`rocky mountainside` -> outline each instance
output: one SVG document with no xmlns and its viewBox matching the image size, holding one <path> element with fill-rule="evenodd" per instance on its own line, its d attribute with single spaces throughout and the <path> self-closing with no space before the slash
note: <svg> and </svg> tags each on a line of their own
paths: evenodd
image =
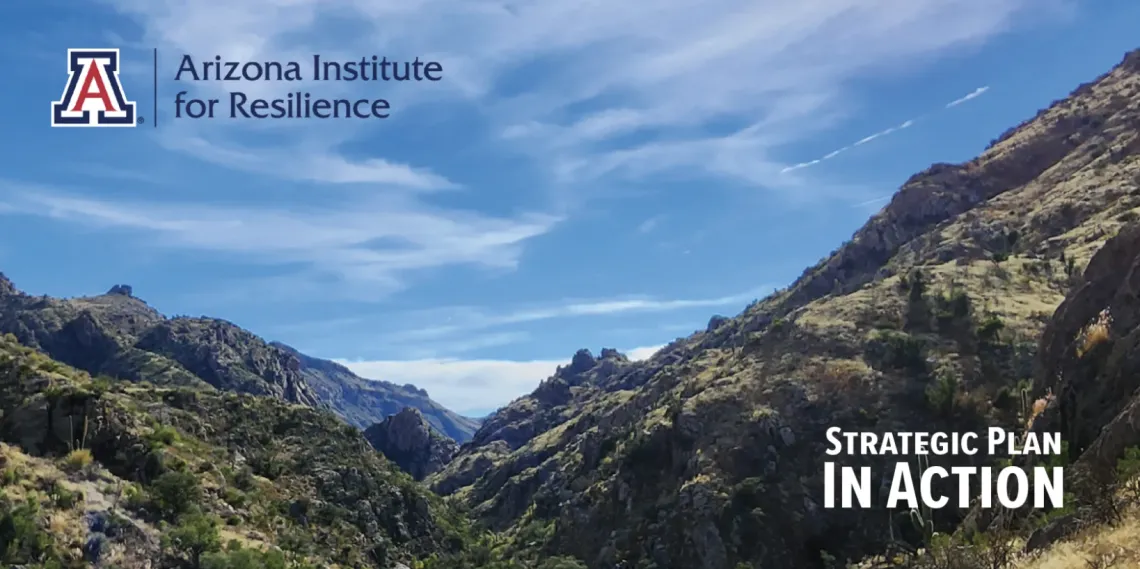
<svg viewBox="0 0 1140 569">
<path fill-rule="evenodd" d="M 309 569 L 339 567 L 388 569 L 395 562 L 411 563 L 468 547 L 473 535 L 466 520 L 370 448 L 363 435 L 328 413 L 274 397 L 137 383 L 90 376 L 18 344 L 11 334 L 0 338 L 0 567 L 116 567 L 124 569 L 192 567 Z"/>
<path fill-rule="evenodd" d="M 922 535 L 885 510 L 823 510 L 819 504 L 826 427 L 868 431 L 977 430 L 993 424 L 1022 429 L 1033 410 L 1030 402 L 1065 369 L 1065 362 L 1046 359 L 1114 291 L 1110 286 L 1050 319 L 1104 242 L 1140 216 L 1140 52 L 1133 52 L 1108 73 L 996 139 L 979 157 L 964 164 L 938 164 L 908 179 L 889 204 L 835 252 L 804 272 L 791 286 L 751 305 L 737 317 L 712 321 L 707 330 L 675 342 L 644 362 L 630 363 L 611 351 L 597 358 L 583 351 L 541 387 L 490 416 L 453 462 L 427 479 L 434 489 L 464 502 L 479 519 L 543 552 L 573 555 L 593 566 L 723 568 L 741 564 L 769 569 L 824 567 L 829 559 L 858 559 L 900 540 L 920 543 Z M 1126 406 L 1124 374 L 1107 376 L 1120 390 L 1097 390 L 1059 408 L 1081 458 L 1101 447 L 1107 462 L 1133 440 L 1123 436 L 1097 446 L 1099 426 Z M 941 531 L 953 530 L 969 512 L 941 509 L 932 520 Z M 1077 390 L 1053 386 L 1061 401 Z M 883 472 L 883 464 L 866 457 L 863 463 Z M 1111 407 L 1096 406 L 1114 396 Z"/>
<path fill-rule="evenodd" d="M 1120 475 L 1135 474 L 1140 466 L 1140 223 L 1133 223 L 1107 242 L 1092 259 L 1071 294 L 1061 303 L 1042 334 L 1032 390 L 1042 403 L 1031 418 L 1031 429 L 1037 433 L 1056 432 L 1062 435 L 1071 464 L 1066 480 L 1079 483 L 1066 488 L 1091 496 L 1084 508 L 1065 512 L 1034 532 L 1026 546 L 1033 551 L 1086 528 L 1089 520 L 1119 523 L 1118 513 L 1140 501 L 1140 494 L 1132 490 L 1121 497 L 1109 496 L 1105 489 L 1140 487 Z M 974 509 L 968 526 L 970 530 L 992 530 L 1007 521 L 993 512 Z M 1035 457 L 1020 457 L 1025 466 L 1038 462 Z M 1121 459 L 1132 462 L 1126 468 Z"/>
<path fill-rule="evenodd" d="M 438 471 L 452 459 L 458 450 L 458 445 L 452 440 L 437 434 L 418 409 L 408 407 L 369 428 L 363 434 L 372 446 L 418 480 Z"/>
<path fill-rule="evenodd" d="M 136 297 L 129 286 L 118 285 L 102 296 L 65 299 L 30 296 L 19 291 L 0 273 L 0 334 L 12 333 L 22 345 L 39 349 L 57 360 L 93 374 L 161 385 L 209 388 L 274 397 L 287 402 L 330 408 L 351 424 L 363 429 L 406 407 L 418 407 L 438 431 L 461 442 L 469 439 L 477 424 L 450 411 L 430 399 L 426 392 L 413 387 L 366 380 L 332 362 L 311 358 L 288 347 L 267 342 L 252 333 L 222 319 L 185 317 L 167 318 Z"/>
</svg>

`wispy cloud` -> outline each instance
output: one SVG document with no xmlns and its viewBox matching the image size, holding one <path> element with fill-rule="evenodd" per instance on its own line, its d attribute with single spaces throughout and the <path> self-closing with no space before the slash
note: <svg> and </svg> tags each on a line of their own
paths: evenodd
<svg viewBox="0 0 1140 569">
<path fill-rule="evenodd" d="M 567 364 L 569 359 L 551 359 L 518 361 L 485 359 L 479 360 L 447 359 L 431 359 L 354 361 L 350 360 L 337 361 L 363 377 L 402 383 L 411 383 L 426 390 L 437 401 L 449 408 L 464 414 L 481 414 L 497 408 L 516 398 L 530 393 L 544 379 L 552 375 L 558 366 Z M 627 356 L 635 360 L 649 357 L 663 346 L 637 347 L 627 351 Z"/>
<path fill-rule="evenodd" d="M 471 334 L 449 338 L 445 341 L 435 344 L 412 345 L 401 351 L 404 357 L 416 359 L 451 357 L 492 348 L 515 345 L 525 342 L 531 338 L 530 333 L 523 331 L 501 331 L 492 333 L 476 334 Z"/>
<path fill-rule="evenodd" d="M 68 169 L 84 175 L 89 176 L 135 182 L 139 182 L 155 186 L 165 186 L 170 184 L 171 180 L 160 176 L 136 170 L 115 167 L 97 163 L 87 163 L 69 164 Z"/>
<path fill-rule="evenodd" d="M 871 134 L 848 145 L 832 151 L 819 158 L 785 167 L 780 173 L 786 173 L 816 165 L 822 162 L 833 158 L 851 149 L 871 142 L 894 133 L 911 127 L 917 122 L 929 116 L 930 114 L 907 120 L 899 124 Z M 948 103 L 942 108 L 949 109 L 979 96 L 987 91 L 990 87 L 981 87 L 962 97 Z"/>
<path fill-rule="evenodd" d="M 402 341 L 420 341 L 468 333 L 478 330 L 550 320 L 594 316 L 611 316 L 635 313 L 659 313 L 700 308 L 737 307 L 742 309 L 746 304 L 771 292 L 773 287 L 765 286 L 742 293 L 719 297 L 690 299 L 632 298 L 569 301 L 541 306 L 518 307 L 504 311 L 473 307 L 441 307 L 426 311 L 419 316 L 424 321 L 446 322 L 440 325 L 426 326 L 397 333 L 393 337 Z"/>
<path fill-rule="evenodd" d="M 637 229 L 638 233 L 646 234 L 652 232 L 659 226 L 663 219 L 663 216 L 655 216 L 645 220 L 638 225 Z"/>
<path fill-rule="evenodd" d="M 374 298 L 401 287 L 407 274 L 430 268 L 461 265 L 506 269 L 516 267 L 522 243 L 551 229 L 559 219 L 539 213 L 510 218 L 494 217 L 462 210 L 433 209 L 403 196 L 383 196 L 333 202 L 319 208 L 230 207 L 185 203 L 97 200 L 60 193 L 52 189 L 0 181 L 0 197 L 10 205 L 9 213 L 77 223 L 98 229 L 133 231 L 145 236 L 142 245 L 221 254 L 235 260 L 293 268 L 298 276 L 308 276 L 310 284 L 326 293 L 336 291 Z M 305 286 L 288 278 L 288 287 Z"/>
<path fill-rule="evenodd" d="M 313 138 L 302 143 L 254 149 L 218 139 L 209 140 L 206 133 L 196 133 L 189 129 L 171 129 L 162 131 L 161 143 L 168 149 L 180 151 L 203 160 L 234 169 L 289 180 L 330 184 L 370 184 L 410 190 L 434 190 L 456 188 L 456 183 L 425 168 L 417 168 L 380 158 L 371 158 L 354 161 L 336 153 L 331 147 L 333 143 Z"/>
<path fill-rule="evenodd" d="M 847 84 L 876 68 L 929 59 L 963 46 L 976 45 L 1026 19 L 1026 9 L 1061 0 L 954 0 L 946 2 L 835 0 L 805 4 L 766 0 L 744 5 L 734 0 L 675 0 L 585 4 L 572 0 L 502 4 L 453 0 L 422 0 L 400 3 L 355 0 L 198 0 L 106 0 L 142 23 L 142 44 L 160 46 L 164 52 L 242 60 L 303 59 L 314 53 L 351 60 L 378 52 L 396 58 L 430 57 L 444 64 L 445 80 L 438 84 L 384 85 L 381 91 L 398 105 L 393 117 L 408 116 L 416 106 L 441 101 L 457 102 L 489 119 L 493 134 L 547 169 L 557 182 L 571 185 L 602 177 L 643 178 L 668 171 L 733 178 L 751 184 L 781 186 L 793 181 L 780 173 L 787 166 L 772 158 L 779 147 L 832 125 L 843 113 L 830 113 L 847 97 Z M 194 128 L 203 145 L 181 149 L 232 166 L 326 183 L 363 181 L 435 188 L 446 180 L 422 165 L 406 164 L 380 156 L 350 160 L 339 151 L 364 125 L 319 125 L 302 120 L 305 128 L 284 129 L 274 143 L 235 142 L 235 131 L 204 123 Z M 374 94 L 377 84 L 326 83 L 313 88 Z M 241 152 L 267 147 L 274 149 L 252 166 Z M 524 93 L 515 88 L 520 72 L 535 79 Z M 270 91 L 285 87 L 261 83 L 246 88 Z M 741 124 L 737 132 L 723 133 L 723 124 Z"/>
<path fill-rule="evenodd" d="M 951 108 L 980 96 L 989 90 L 989 86 L 984 86 L 976 89 L 970 93 L 945 105 L 945 108 Z"/>
</svg>

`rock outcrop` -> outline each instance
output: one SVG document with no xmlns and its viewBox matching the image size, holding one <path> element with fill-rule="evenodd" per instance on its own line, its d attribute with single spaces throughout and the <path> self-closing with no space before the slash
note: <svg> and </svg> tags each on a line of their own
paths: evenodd
<svg viewBox="0 0 1140 569">
<path fill-rule="evenodd" d="M 458 450 L 458 446 L 454 441 L 435 432 L 419 410 L 409 407 L 366 429 L 364 435 L 370 444 L 417 480 L 421 480 L 443 468 L 454 457 Z"/>
</svg>

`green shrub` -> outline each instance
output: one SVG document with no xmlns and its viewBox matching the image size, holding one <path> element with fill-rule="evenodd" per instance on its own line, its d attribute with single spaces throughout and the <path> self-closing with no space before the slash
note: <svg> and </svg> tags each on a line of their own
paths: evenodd
<svg viewBox="0 0 1140 569">
<path fill-rule="evenodd" d="M 255 481 L 253 471 L 248 467 L 243 467 L 234 474 L 232 481 L 234 485 L 239 489 L 247 492 L 255 488 Z"/>
<path fill-rule="evenodd" d="M 231 541 L 224 551 L 208 553 L 202 556 L 201 565 L 202 569 L 287 569 L 304 567 L 296 563 L 290 564 L 282 552 L 275 550 L 264 552 L 258 550 L 245 548 L 235 541 Z"/>
<path fill-rule="evenodd" d="M 198 479 L 191 473 L 179 471 L 170 471 L 159 476 L 149 488 L 150 502 L 162 517 L 169 519 L 173 519 L 189 511 L 201 499 L 201 490 Z"/>
<path fill-rule="evenodd" d="M 174 427 L 164 425 L 158 427 L 151 433 L 147 437 L 148 441 L 156 445 L 171 446 L 180 440 L 180 436 L 178 432 Z"/>
<path fill-rule="evenodd" d="M 58 508 L 63 509 L 69 509 L 75 506 L 82 497 L 82 493 L 73 492 L 64 487 L 60 481 L 52 481 L 48 489 L 48 494 Z"/>
<path fill-rule="evenodd" d="M 175 556 L 187 562 L 194 568 L 202 568 L 202 555 L 220 550 L 220 538 L 218 530 L 218 521 L 215 517 L 199 513 L 194 513 L 181 517 L 177 524 L 166 533 L 162 539 L 163 547 Z"/>
<path fill-rule="evenodd" d="M 904 332 L 885 330 L 877 330 L 872 335 L 866 347 L 865 354 L 872 365 L 880 368 L 904 370 L 919 373 L 926 372 L 925 345 L 923 341 Z"/>
<path fill-rule="evenodd" d="M 14 485 L 22 479 L 22 474 L 20 470 L 14 466 L 6 467 L 0 475 L 0 486 L 5 486 Z"/>
<path fill-rule="evenodd" d="M 994 408 L 1003 411 L 1013 411 L 1016 407 L 1017 403 L 1017 399 L 1010 388 L 1007 386 L 1000 389 L 995 396 L 992 404 Z"/>
<path fill-rule="evenodd" d="M 943 372 L 926 388 L 926 399 L 931 411 L 945 417 L 949 417 L 954 414 L 960 385 L 959 379 L 953 374 L 949 372 Z"/>
<path fill-rule="evenodd" d="M 222 497 L 225 502 L 235 508 L 241 508 L 245 506 L 247 498 L 244 492 L 232 487 L 225 487 Z"/>
<path fill-rule="evenodd" d="M 52 543 L 51 536 L 41 529 L 38 520 L 38 506 L 32 501 L 12 507 L 6 503 L 0 503 L 0 560 L 6 568 L 21 564 L 34 563 L 43 559 L 51 549 Z"/>
<path fill-rule="evenodd" d="M 956 288 L 948 294 L 934 296 L 934 311 L 939 329 L 948 331 L 959 328 L 968 323 L 973 312 L 972 300 L 964 290 Z"/>
<path fill-rule="evenodd" d="M 1004 323 L 997 315 L 990 315 L 977 327 L 976 334 L 980 342 L 986 345 L 991 345 L 996 344 L 999 339 L 999 334 L 1005 327 Z"/>
<path fill-rule="evenodd" d="M 1126 450 L 1124 456 L 1118 460 L 1117 467 L 1117 477 L 1127 497 L 1134 502 L 1140 502 L 1140 447 L 1133 447 Z"/>
</svg>

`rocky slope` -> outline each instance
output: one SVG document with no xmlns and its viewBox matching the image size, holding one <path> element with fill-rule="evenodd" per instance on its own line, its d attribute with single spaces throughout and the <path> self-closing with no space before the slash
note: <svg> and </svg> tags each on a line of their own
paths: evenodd
<svg viewBox="0 0 1140 569">
<path fill-rule="evenodd" d="M 1107 242 L 1092 259 L 1071 294 L 1060 305 L 1042 334 L 1035 370 L 1033 396 L 1044 403 L 1032 420 L 1031 429 L 1037 432 L 1059 432 L 1067 445 L 1067 458 L 1073 462 L 1066 474 L 1067 487 L 1084 499 L 1081 508 L 1074 507 L 1035 532 L 1028 543 L 1028 549 L 1039 549 L 1058 539 L 1085 529 L 1090 522 L 1114 521 L 1115 511 L 1140 503 L 1140 495 L 1134 491 L 1125 494 L 1123 504 L 1106 495 L 1122 487 L 1140 488 L 1137 482 L 1119 477 L 1139 475 L 1140 461 L 1140 223 L 1133 223 Z M 968 529 L 990 530 L 1007 520 L 991 511 L 974 510 Z M 1022 457 L 1023 464 L 1038 462 L 1034 457 Z M 1132 460 L 1131 466 L 1121 465 L 1122 458 Z"/>
<path fill-rule="evenodd" d="M 458 450 L 458 445 L 452 440 L 437 434 L 419 410 L 409 407 L 368 428 L 364 433 L 365 437 L 372 446 L 418 480 L 438 471 L 452 459 Z"/>
<path fill-rule="evenodd" d="M 472 542 L 466 521 L 369 447 L 362 434 L 325 412 L 271 397 L 97 379 L 17 344 L 13 335 L 0 336 L 0 543 L 0 565 L 7 567 L 117 567 L 121 568 L 230 567 L 260 568 L 373 567 L 386 569 L 396 562 L 413 564 L 434 555 L 461 550 Z"/>
<path fill-rule="evenodd" d="M 960 165 L 938 164 L 908 180 L 888 205 L 835 252 L 807 271 L 790 287 L 756 303 L 734 318 L 717 320 L 705 331 L 673 343 L 645 362 L 630 363 L 610 352 L 597 359 L 585 352 L 538 389 L 491 416 L 447 468 L 428 478 L 435 489 L 465 502 L 479 518 L 545 552 L 575 555 L 593 566 L 729 568 L 740 562 L 767 568 L 823 567 L 824 559 L 856 559 L 887 547 L 889 535 L 918 539 L 891 511 L 825 511 L 819 506 L 825 429 L 834 425 L 863 431 L 970 430 L 996 424 L 1018 429 L 1030 413 L 1018 402 L 1040 393 L 1045 381 L 1035 369 L 1040 333 L 1093 254 L 1124 225 L 1140 217 L 1140 52 L 1133 52 L 1113 70 L 1000 137 L 976 159 Z M 1073 412 L 1092 417 L 1075 431 L 1076 446 L 1092 445 L 1096 426 L 1125 403 L 1097 412 L 1094 398 Z M 952 529 L 967 513 L 943 510 L 934 519 L 940 529 Z M 1086 314 L 1081 310 L 1055 337 L 1063 340 Z M 1062 362 L 1043 362 L 1039 369 L 1063 369 Z M 1131 440 L 1122 440 L 1104 455 L 1112 456 Z"/>
<path fill-rule="evenodd" d="M 1140 223 L 1133 224 L 1108 242 L 1090 262 L 1078 287 L 1059 307 L 1043 334 L 1033 390 L 1039 395 L 1055 394 L 1055 404 L 1037 419 L 1037 428 L 1061 432 L 1079 466 L 1100 471 L 1111 470 L 1127 448 L 1140 445 L 1140 333 Z"/>
<path fill-rule="evenodd" d="M 469 438 L 475 427 L 474 421 L 459 416 L 431 400 L 426 393 L 413 387 L 365 380 L 334 363 L 305 356 L 288 347 L 267 342 L 252 333 L 221 319 L 183 317 L 167 318 L 136 297 L 129 286 L 117 285 L 104 295 L 69 299 L 35 297 L 22 293 L 0 273 L 0 333 L 11 333 L 23 344 L 40 350 L 60 361 L 97 375 L 164 385 L 215 389 L 275 397 L 287 402 L 330 408 L 351 424 L 363 429 L 408 406 L 419 408 L 440 432 L 463 442 Z"/>
</svg>

